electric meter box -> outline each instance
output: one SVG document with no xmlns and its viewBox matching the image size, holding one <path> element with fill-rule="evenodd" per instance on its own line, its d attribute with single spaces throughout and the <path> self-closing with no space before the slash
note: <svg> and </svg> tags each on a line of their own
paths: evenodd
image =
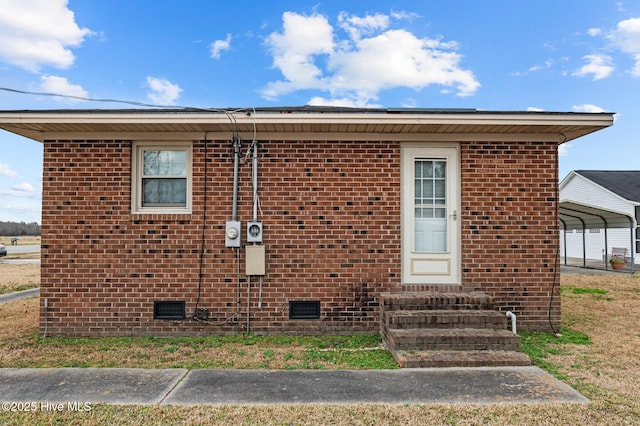
<svg viewBox="0 0 640 426">
<path fill-rule="evenodd" d="M 263 229 L 262 222 L 255 221 L 247 222 L 247 242 L 252 243 L 262 243 L 263 239 L 262 237 L 263 233 Z"/>
<path fill-rule="evenodd" d="M 226 221 L 225 236 L 225 247 L 241 247 L 241 223 L 238 221 Z"/>
</svg>

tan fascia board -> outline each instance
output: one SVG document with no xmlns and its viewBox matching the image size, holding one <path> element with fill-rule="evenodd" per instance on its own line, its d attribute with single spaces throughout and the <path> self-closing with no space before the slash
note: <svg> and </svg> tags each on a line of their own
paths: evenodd
<svg viewBox="0 0 640 426">
<path fill-rule="evenodd" d="M 370 113 L 261 113 L 254 114 L 236 113 L 231 114 L 194 112 L 117 113 L 71 112 L 58 113 L 36 112 L 16 112 L 0 113 L 0 123 L 27 124 L 65 123 L 88 124 L 108 123 L 149 124 L 157 123 L 162 124 L 213 124 L 232 123 L 231 116 L 235 124 L 305 124 L 312 123 L 321 124 L 325 123 L 338 124 L 397 124 L 401 125 L 422 124 L 455 125 L 500 125 L 504 126 L 525 125 L 575 125 L 582 126 L 586 125 L 607 127 L 613 124 L 613 113 L 534 113 L 528 114 L 488 113 L 410 114 Z"/>
<path fill-rule="evenodd" d="M 559 144 L 563 142 L 563 136 L 557 133 L 392 133 L 306 132 L 302 133 L 292 132 L 266 132 L 258 131 L 257 138 L 262 141 L 275 140 L 289 141 L 296 140 L 333 141 L 374 141 L 407 142 L 415 141 L 422 142 L 552 142 Z M 48 140 L 130 140 L 134 141 L 153 140 L 161 141 L 180 140 L 204 140 L 205 132 L 63 132 L 46 132 L 37 134 L 37 140 L 41 141 Z M 206 132 L 206 140 L 230 140 L 232 133 L 228 132 Z M 240 132 L 236 134 L 243 140 L 252 140 L 255 135 L 251 132 Z"/>
</svg>

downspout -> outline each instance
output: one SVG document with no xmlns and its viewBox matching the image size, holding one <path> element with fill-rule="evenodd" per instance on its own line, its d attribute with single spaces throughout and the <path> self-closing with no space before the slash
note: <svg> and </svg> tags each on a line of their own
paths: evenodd
<svg viewBox="0 0 640 426">
<path fill-rule="evenodd" d="M 507 311 L 506 314 L 507 318 L 511 320 L 511 324 L 512 332 L 515 334 L 517 334 L 516 315 L 510 311 Z"/>
</svg>

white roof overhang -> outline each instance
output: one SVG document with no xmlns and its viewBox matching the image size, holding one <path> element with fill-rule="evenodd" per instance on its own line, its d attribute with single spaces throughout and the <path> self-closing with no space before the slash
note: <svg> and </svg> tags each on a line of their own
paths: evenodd
<svg viewBox="0 0 640 426">
<path fill-rule="evenodd" d="M 298 139 L 302 133 L 305 139 L 336 140 L 445 140 L 453 137 L 461 141 L 552 141 L 560 144 L 613 125 L 613 113 L 512 112 L 465 110 L 381 109 L 369 110 L 365 109 L 296 107 L 230 110 L 187 109 L 165 110 L 63 110 L 41 111 L 0 111 L 0 128 L 41 142 L 48 139 L 93 139 L 105 136 L 128 139 L 145 138 L 168 138 L 201 139 L 206 132 L 209 139 L 221 137 L 228 138 L 233 134 L 247 140 L 257 134 L 259 138 Z"/>
</svg>

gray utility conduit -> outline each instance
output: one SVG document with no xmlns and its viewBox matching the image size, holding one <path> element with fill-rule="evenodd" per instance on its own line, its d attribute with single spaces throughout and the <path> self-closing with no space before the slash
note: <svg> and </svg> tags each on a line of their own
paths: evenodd
<svg viewBox="0 0 640 426">
<path fill-rule="evenodd" d="M 241 141 L 238 136 L 233 136 L 232 142 L 233 156 L 233 189 L 232 212 L 232 221 L 237 222 L 237 207 L 239 183 L 239 165 L 240 159 Z M 240 264 L 240 257 L 239 248 L 236 248 L 237 276 L 237 312 L 238 320 L 240 319 L 241 311 Z"/>
<path fill-rule="evenodd" d="M 255 138 L 252 143 L 253 147 L 252 167 L 253 185 L 253 221 L 256 222 L 258 221 L 258 207 L 259 203 L 258 190 L 258 161 L 259 143 Z M 262 299 L 263 277 L 261 274 L 259 277 L 259 290 L 258 309 L 262 309 Z"/>
<path fill-rule="evenodd" d="M 252 144 L 253 146 L 252 170 L 253 190 L 253 221 L 257 223 L 258 217 L 258 141 L 254 140 Z"/>
<path fill-rule="evenodd" d="M 235 136 L 233 138 L 233 159 L 234 163 L 233 188 L 232 215 L 232 220 L 237 222 L 237 204 L 238 198 L 239 176 L 239 166 L 241 145 L 241 141 L 239 137 Z"/>
</svg>

